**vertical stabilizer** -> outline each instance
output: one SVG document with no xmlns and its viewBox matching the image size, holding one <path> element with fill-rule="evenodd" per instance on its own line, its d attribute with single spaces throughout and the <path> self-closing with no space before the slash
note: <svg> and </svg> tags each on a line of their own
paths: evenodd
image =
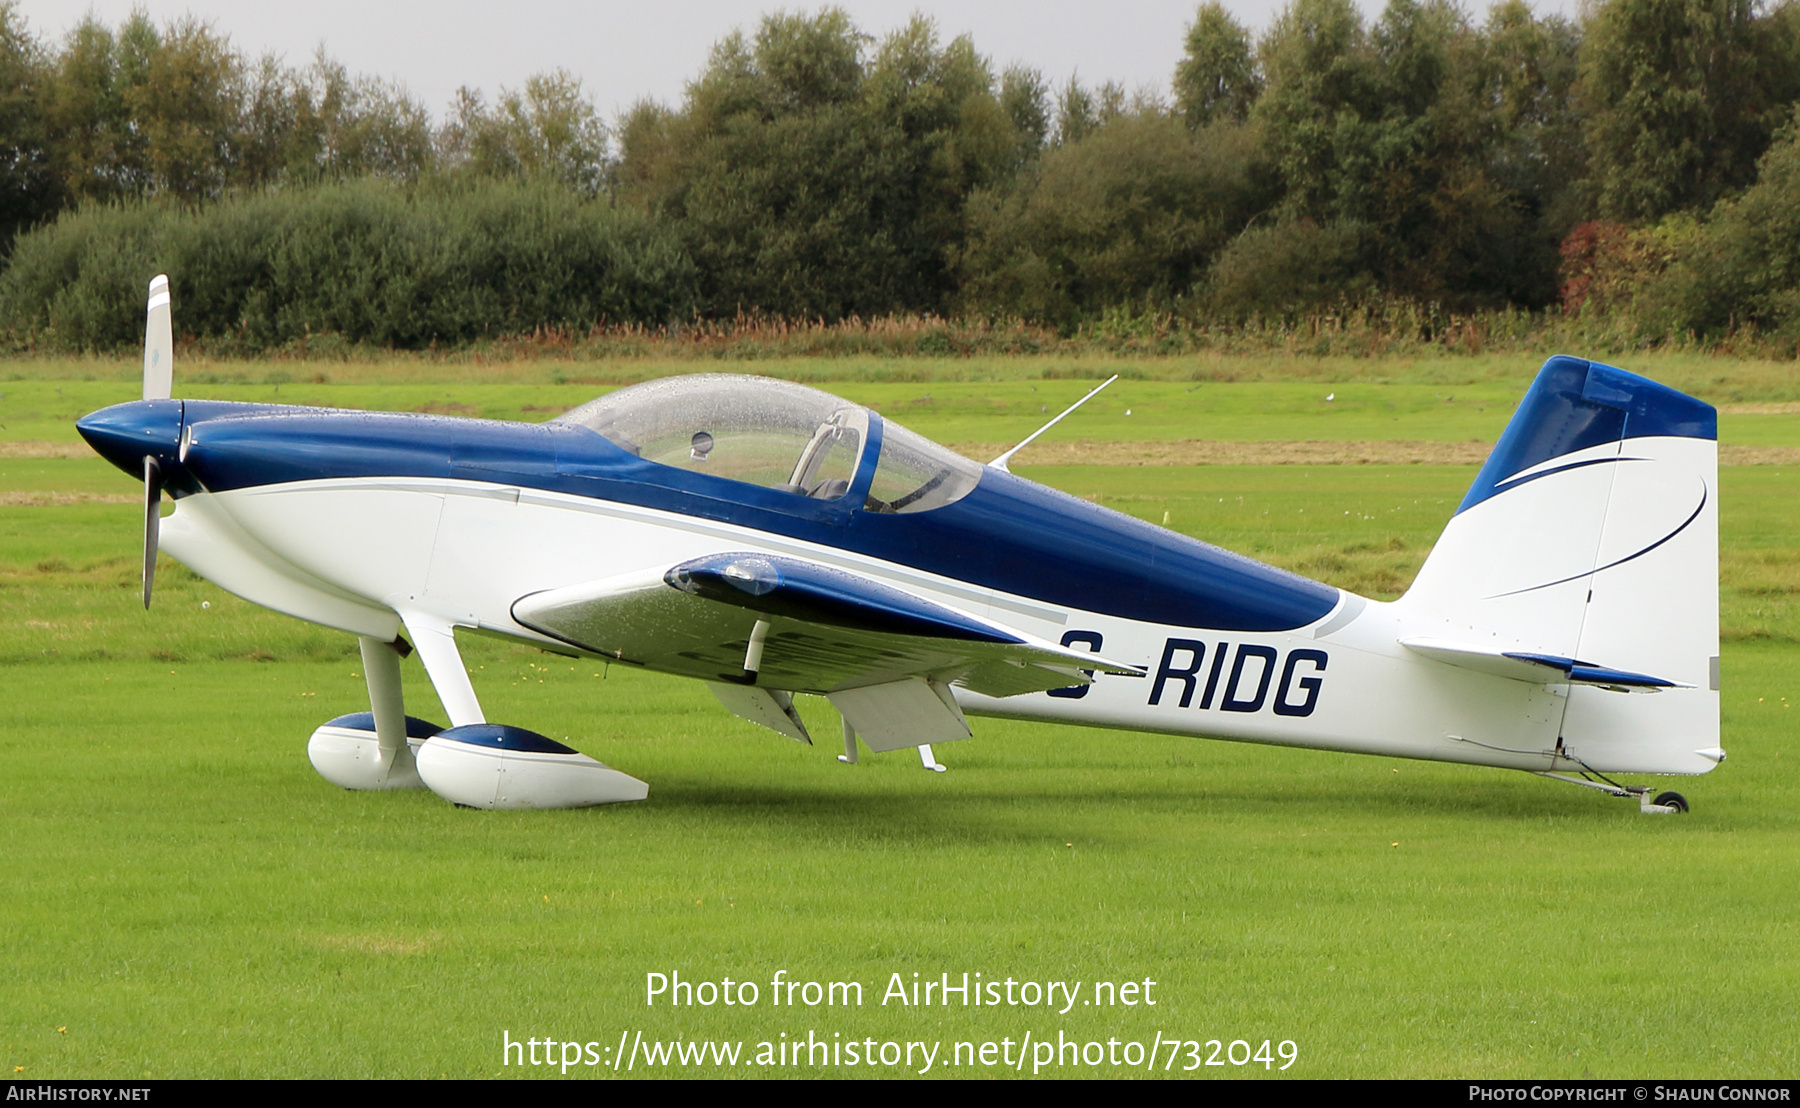
<svg viewBox="0 0 1800 1108">
<path fill-rule="evenodd" d="M 1701 773 L 1715 764 L 1718 744 L 1717 413 L 1711 406 L 1638 375 L 1572 358 L 1556 356 L 1544 366 L 1401 605 L 1418 626 L 1460 641 L 1571 658 L 1593 666 L 1650 674 L 1687 686 L 1645 696 L 1585 687 L 1570 688 L 1561 732 L 1566 750 L 1598 769 Z"/>
</svg>

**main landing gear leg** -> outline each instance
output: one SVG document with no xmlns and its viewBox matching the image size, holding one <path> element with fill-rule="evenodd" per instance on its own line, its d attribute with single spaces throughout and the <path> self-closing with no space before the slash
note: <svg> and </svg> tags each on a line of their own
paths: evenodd
<svg viewBox="0 0 1800 1108">
<path fill-rule="evenodd" d="M 1641 814 L 1670 814 L 1685 813 L 1689 811 L 1689 804 L 1679 792 L 1667 791 L 1658 794 L 1652 799 L 1650 786 L 1626 786 L 1552 772 L 1538 772 L 1537 775 L 1601 791 L 1620 798 L 1635 798 L 1639 801 Z"/>
<path fill-rule="evenodd" d="M 431 791 L 462 808 L 569 808 L 646 799 L 648 785 L 554 740 L 523 728 L 487 724 L 455 642 L 453 624 L 421 613 L 401 613 L 419 655 L 453 726 L 425 740 L 415 757 L 420 779 Z"/>
<path fill-rule="evenodd" d="M 383 777 L 388 781 L 406 781 L 409 787 L 420 787 L 413 753 L 407 741 L 407 727 L 402 690 L 400 665 L 404 639 L 389 643 L 361 635 L 359 645 L 377 738 L 378 756 Z"/>
<path fill-rule="evenodd" d="M 485 719 L 455 641 L 453 624 L 414 612 L 401 614 L 433 687 L 451 722 L 452 727 L 484 723 Z"/>
<path fill-rule="evenodd" d="M 401 686 L 400 660 L 403 652 L 411 649 L 402 638 L 389 642 L 362 636 L 359 643 L 372 713 L 355 713 L 330 720 L 316 729 L 307 745 L 309 760 L 324 779 L 343 788 L 357 790 L 386 790 L 424 787 L 408 733 L 427 734 L 434 727 L 419 720 L 409 721 L 405 714 Z"/>
</svg>

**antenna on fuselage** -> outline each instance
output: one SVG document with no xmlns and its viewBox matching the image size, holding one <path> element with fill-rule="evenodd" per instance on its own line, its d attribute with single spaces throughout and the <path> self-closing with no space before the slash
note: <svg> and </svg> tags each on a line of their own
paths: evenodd
<svg viewBox="0 0 1800 1108">
<path fill-rule="evenodd" d="M 1116 373 L 1041 427 L 1015 446 L 987 464 L 991 467 L 1006 472 L 1010 472 L 1008 463 L 1012 457 L 1119 378 Z"/>
</svg>

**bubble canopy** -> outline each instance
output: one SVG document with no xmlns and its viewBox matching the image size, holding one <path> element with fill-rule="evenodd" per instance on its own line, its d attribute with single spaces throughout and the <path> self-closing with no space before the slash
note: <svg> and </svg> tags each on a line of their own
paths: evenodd
<svg viewBox="0 0 1800 1108">
<path fill-rule="evenodd" d="M 876 465 L 862 508 L 882 515 L 919 512 L 953 503 L 977 487 L 983 467 L 846 400 L 807 386 L 768 378 L 717 374 L 698 374 L 663 379 L 625 388 L 572 409 L 552 422 L 589 428 L 625 450 L 648 461 L 814 499 L 837 501 L 848 494 L 867 460 Z M 872 443 L 877 457 L 864 459 Z"/>
</svg>

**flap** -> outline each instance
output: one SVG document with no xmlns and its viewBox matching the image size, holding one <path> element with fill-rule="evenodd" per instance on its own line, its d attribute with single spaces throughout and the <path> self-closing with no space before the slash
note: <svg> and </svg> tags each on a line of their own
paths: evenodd
<svg viewBox="0 0 1800 1108">
<path fill-rule="evenodd" d="M 748 721 L 775 731 L 804 744 L 811 745 L 812 740 L 794 705 L 791 694 L 783 691 L 735 684 L 709 682 L 708 686 L 720 702 L 734 714 Z"/>
<path fill-rule="evenodd" d="M 871 751 L 879 753 L 910 747 L 961 740 L 970 736 L 970 730 L 960 708 L 944 686 L 918 678 L 845 690 L 832 694 L 830 700 Z"/>
<path fill-rule="evenodd" d="M 629 663 L 718 682 L 820 694 L 920 677 L 942 685 L 959 684 L 985 695 L 1001 697 L 1088 683 L 1093 672 L 1139 675 L 1143 670 L 1028 636 L 988 620 L 862 576 L 796 558 L 752 553 L 729 553 L 528 595 L 513 604 L 513 616 L 523 625 L 596 654 Z M 743 669 L 751 633 L 759 620 L 769 624 L 755 678 Z"/>
</svg>

